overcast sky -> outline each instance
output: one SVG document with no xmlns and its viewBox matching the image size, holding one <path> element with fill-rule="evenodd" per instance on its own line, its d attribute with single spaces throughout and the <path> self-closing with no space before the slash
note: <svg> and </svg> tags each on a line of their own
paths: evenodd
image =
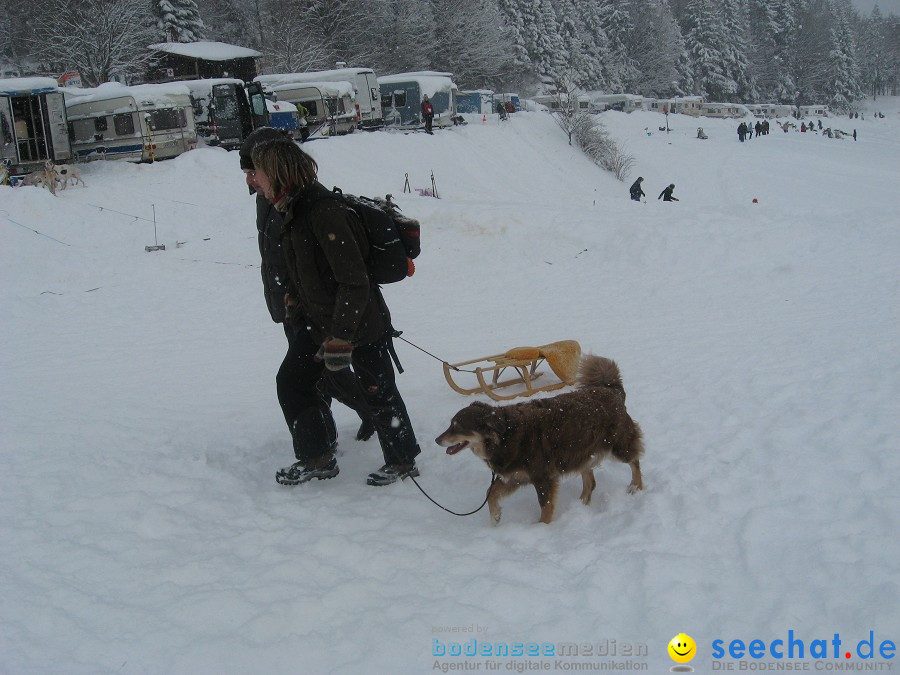
<svg viewBox="0 0 900 675">
<path fill-rule="evenodd" d="M 892 14 L 900 16 L 900 0 L 852 0 L 852 3 L 862 15 L 867 16 L 871 13 L 872 9 L 877 2 L 883 15 Z"/>
</svg>

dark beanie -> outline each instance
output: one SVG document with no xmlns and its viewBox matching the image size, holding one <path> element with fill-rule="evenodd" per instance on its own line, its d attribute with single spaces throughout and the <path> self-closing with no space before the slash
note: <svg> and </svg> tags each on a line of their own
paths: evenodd
<svg viewBox="0 0 900 675">
<path fill-rule="evenodd" d="M 259 143 L 270 140 L 284 139 L 288 138 L 283 131 L 270 127 L 260 127 L 252 132 L 244 141 L 239 150 L 240 166 L 242 170 L 255 170 L 252 159 L 252 153 L 254 149 Z"/>
</svg>

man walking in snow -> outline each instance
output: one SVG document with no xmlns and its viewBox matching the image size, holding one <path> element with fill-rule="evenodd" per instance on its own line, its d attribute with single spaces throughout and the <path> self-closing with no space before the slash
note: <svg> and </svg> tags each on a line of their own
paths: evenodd
<svg viewBox="0 0 900 675">
<path fill-rule="evenodd" d="M 632 200 L 636 201 L 640 201 L 641 197 L 645 196 L 641 186 L 643 179 L 642 177 L 638 177 L 636 181 L 631 185 L 630 190 L 630 195 Z"/>
<path fill-rule="evenodd" d="M 659 195 L 658 200 L 661 199 L 664 201 L 680 201 L 672 195 L 676 184 L 671 184 L 663 190 Z"/>
<path fill-rule="evenodd" d="M 286 140 L 284 133 L 271 127 L 261 127 L 250 134 L 239 149 L 240 165 L 245 175 L 245 180 L 252 194 L 257 194 L 257 223 L 262 279 L 267 307 L 273 322 L 282 323 L 289 345 L 295 336 L 296 329 L 289 310 L 285 303 L 289 280 L 288 271 L 282 248 L 282 216 L 260 191 L 256 182 L 255 167 L 252 161 L 252 150 L 263 141 Z M 375 426 L 357 381 L 348 371 L 327 372 L 319 384 L 323 400 L 329 404 L 332 397 L 355 411 L 362 420 L 356 435 L 357 440 L 366 441 L 375 434 Z"/>
</svg>

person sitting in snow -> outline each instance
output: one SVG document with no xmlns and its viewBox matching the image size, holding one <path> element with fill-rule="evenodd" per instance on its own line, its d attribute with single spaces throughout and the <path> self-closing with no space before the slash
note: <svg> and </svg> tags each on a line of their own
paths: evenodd
<svg viewBox="0 0 900 675">
<path fill-rule="evenodd" d="M 663 190 L 659 195 L 658 200 L 661 199 L 664 201 L 680 201 L 672 195 L 676 184 L 671 184 Z"/>
<path fill-rule="evenodd" d="M 641 182 L 642 184 L 643 178 L 639 176 L 636 181 L 631 185 L 630 190 L 630 195 L 632 200 L 636 201 L 640 201 L 641 197 L 646 196 L 642 189 Z"/>
</svg>

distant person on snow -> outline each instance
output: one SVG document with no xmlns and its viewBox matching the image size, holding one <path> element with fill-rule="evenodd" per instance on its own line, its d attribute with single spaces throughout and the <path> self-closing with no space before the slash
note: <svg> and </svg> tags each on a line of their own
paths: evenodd
<svg viewBox="0 0 900 675">
<path fill-rule="evenodd" d="M 737 129 L 737 132 L 740 142 L 744 142 L 747 131 L 746 123 L 741 122 Z"/>
<path fill-rule="evenodd" d="M 676 184 L 671 184 L 663 190 L 659 195 L 658 200 L 661 199 L 664 201 L 680 201 L 672 195 Z"/>
<path fill-rule="evenodd" d="M 640 201 L 641 197 L 645 197 L 645 193 L 643 192 L 641 184 L 643 180 L 643 177 L 638 177 L 636 181 L 631 185 L 630 190 L 630 195 L 632 200 L 636 201 Z"/>
<path fill-rule="evenodd" d="M 421 106 L 422 116 L 424 121 L 426 134 L 432 134 L 432 126 L 434 114 L 432 105 L 429 100 L 429 96 L 425 95 Z"/>
</svg>

